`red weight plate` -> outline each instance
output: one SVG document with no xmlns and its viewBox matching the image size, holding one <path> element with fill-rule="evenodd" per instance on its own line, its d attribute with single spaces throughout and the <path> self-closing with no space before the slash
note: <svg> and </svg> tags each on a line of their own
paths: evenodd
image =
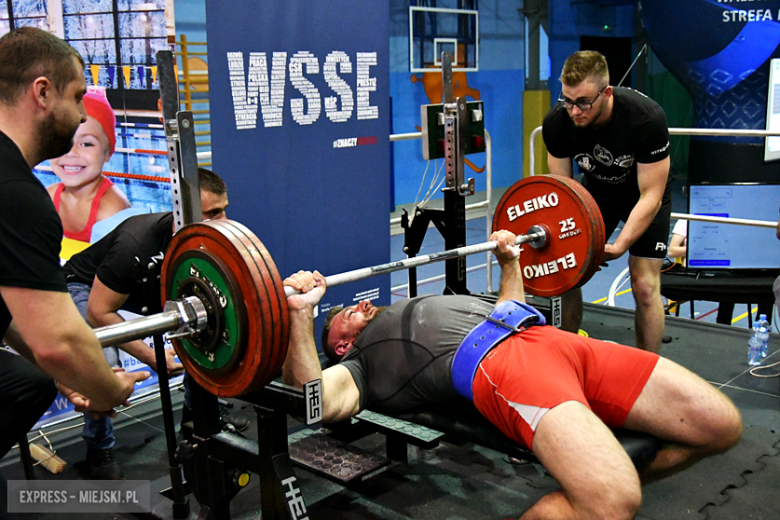
<svg viewBox="0 0 780 520">
<path fill-rule="evenodd" d="M 597 252 L 598 257 L 592 264 L 592 272 L 584 276 L 582 281 L 578 285 L 583 285 L 600 269 L 600 265 L 603 260 L 603 246 L 607 240 L 601 212 L 596 202 L 584 186 L 578 182 L 566 178 L 570 187 L 580 193 L 585 207 L 591 216 L 591 221 L 595 223 L 592 228 L 594 232 L 594 237 L 593 242 L 595 248 L 599 244 L 601 244 Z"/>
<path fill-rule="evenodd" d="M 177 354 L 191 376 L 204 388 L 215 395 L 222 397 L 234 397 L 263 387 L 277 376 L 286 357 L 290 328 L 286 297 L 281 278 L 269 253 L 257 237 L 243 225 L 229 220 L 213 220 L 186 226 L 175 235 L 170 245 L 163 264 L 162 284 L 164 301 L 175 297 L 176 287 L 170 287 L 177 267 L 177 259 L 193 249 L 207 252 L 206 257 L 216 259 L 223 270 L 228 269 L 238 286 L 236 293 L 231 295 L 238 305 L 243 305 L 246 318 L 240 325 L 241 330 L 235 332 L 241 343 L 235 347 L 241 358 L 226 371 L 210 370 L 190 358 L 187 351 L 177 339 L 173 341 Z"/>
<path fill-rule="evenodd" d="M 493 221 L 493 230 L 506 229 L 518 235 L 526 234 L 533 225 L 545 225 L 550 231 L 549 243 L 539 250 L 524 244 L 520 259 L 526 292 L 545 297 L 559 295 L 586 282 L 597 270 L 603 254 L 604 236 L 604 227 L 601 215 L 591 196 L 572 179 L 553 175 L 525 177 L 508 189 L 497 205 Z"/>
<path fill-rule="evenodd" d="M 255 279 L 255 299 L 251 313 L 248 305 L 248 320 L 256 319 L 262 324 L 264 341 L 262 352 L 257 348 L 255 365 L 258 369 L 252 389 L 262 388 L 279 375 L 287 354 L 290 329 L 287 301 L 282 278 L 279 274 L 271 256 L 260 240 L 246 227 L 236 221 L 222 220 L 225 226 L 231 228 L 242 245 L 254 261 L 256 271 L 263 276 Z"/>
<path fill-rule="evenodd" d="M 605 230 L 604 227 L 600 209 L 596 202 L 584 186 L 580 183 L 567 178 L 569 187 L 580 193 L 587 209 L 592 215 L 594 220 L 601 221 L 602 225 L 593 226 L 594 231 L 598 231 L 605 244 L 606 242 Z"/>
</svg>

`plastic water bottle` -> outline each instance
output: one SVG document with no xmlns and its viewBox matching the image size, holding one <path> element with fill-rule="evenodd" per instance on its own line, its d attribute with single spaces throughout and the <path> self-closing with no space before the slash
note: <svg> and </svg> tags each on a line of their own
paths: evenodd
<svg viewBox="0 0 780 520">
<path fill-rule="evenodd" d="M 748 344 L 748 361 L 749 365 L 754 366 L 759 365 L 762 359 L 761 357 L 762 341 L 761 337 L 762 329 L 765 331 L 764 327 L 754 327 L 751 337 Z"/>
<path fill-rule="evenodd" d="M 768 354 L 768 346 L 770 325 L 765 314 L 760 314 L 758 321 L 759 327 L 765 328 L 765 330 L 761 337 L 762 341 L 762 350 L 761 352 L 762 358 L 766 358 Z"/>
</svg>

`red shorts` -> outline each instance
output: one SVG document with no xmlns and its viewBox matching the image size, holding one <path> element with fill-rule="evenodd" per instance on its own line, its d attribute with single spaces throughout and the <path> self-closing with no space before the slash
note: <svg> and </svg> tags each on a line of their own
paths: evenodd
<svg viewBox="0 0 780 520">
<path fill-rule="evenodd" d="M 591 409 L 604 423 L 613 428 L 622 426 L 630 410 L 647 382 L 659 359 L 658 355 L 638 349 L 564 332 L 550 326 L 535 326 L 507 338 L 484 358 L 477 370 L 473 384 L 474 403 L 478 410 L 507 436 L 530 450 L 536 427 L 545 413 L 559 404 L 569 401 L 577 401 Z"/>
</svg>

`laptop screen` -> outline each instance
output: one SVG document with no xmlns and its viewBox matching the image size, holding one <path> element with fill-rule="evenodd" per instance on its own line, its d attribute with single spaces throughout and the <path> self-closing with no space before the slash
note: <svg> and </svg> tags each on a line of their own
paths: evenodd
<svg viewBox="0 0 780 520">
<path fill-rule="evenodd" d="M 693 269 L 777 269 L 780 265 L 780 244 L 775 229 L 741 225 L 688 221 L 688 268 Z M 729 184 L 725 185 L 694 185 L 689 187 L 689 213 L 693 214 L 777 222 L 780 215 L 780 185 L 754 184 Z"/>
</svg>

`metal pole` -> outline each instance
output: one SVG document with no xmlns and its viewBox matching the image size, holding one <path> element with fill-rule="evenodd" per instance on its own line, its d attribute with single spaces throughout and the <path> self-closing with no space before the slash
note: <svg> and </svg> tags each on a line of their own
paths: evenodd
<svg viewBox="0 0 780 520">
<path fill-rule="evenodd" d="M 181 315 L 178 311 L 169 311 L 99 328 L 94 329 L 95 334 L 103 347 L 114 345 L 119 343 L 123 343 L 157 334 L 175 330 L 183 323 L 183 319 Z"/>
<path fill-rule="evenodd" d="M 175 456 L 176 446 L 176 436 L 168 377 L 164 342 L 161 334 L 154 334 L 155 353 L 158 370 L 158 382 L 163 413 L 164 428 L 166 433 L 166 440 L 168 455 L 169 473 L 171 481 L 171 496 L 173 503 L 173 519 L 189 518 L 190 513 L 189 501 L 185 492 L 181 468 Z"/>
<path fill-rule="evenodd" d="M 768 130 L 756 130 L 734 129 L 708 129 L 686 128 L 669 128 L 670 135 L 714 136 L 725 136 L 748 137 L 765 137 L 780 136 L 780 132 L 776 130 L 772 131 Z"/>
<path fill-rule="evenodd" d="M 444 132 L 445 152 L 444 156 L 446 187 L 442 189 L 444 193 L 444 227 L 443 236 L 446 250 L 454 250 L 466 245 L 466 222 L 465 196 L 468 192 L 465 183 L 464 163 L 465 159 L 466 104 L 464 98 L 453 99 L 452 62 L 452 54 L 448 52 L 441 52 L 442 73 Z M 446 262 L 445 267 L 446 278 L 445 293 L 460 294 L 468 294 L 465 259 L 456 256 Z"/>
<path fill-rule="evenodd" d="M 325 277 L 328 288 L 335 286 L 401 270 L 451 259 L 489 251 L 495 249 L 498 244 L 495 240 L 482 243 L 466 246 L 434 254 L 408 258 L 400 261 L 363 268 Z M 516 245 L 536 242 L 532 246 L 543 243 L 547 236 L 542 232 L 533 232 L 526 235 L 517 236 Z M 293 288 L 286 285 L 284 293 L 288 296 L 299 293 Z"/>
<path fill-rule="evenodd" d="M 202 220 L 194 121 L 192 113 L 188 111 L 179 111 L 179 100 L 178 79 L 174 71 L 174 57 L 172 51 L 161 50 L 156 53 L 163 116 L 168 152 L 168 163 L 171 180 L 173 203 L 174 228 L 175 232 L 185 225 Z"/>
<path fill-rule="evenodd" d="M 756 227 L 777 228 L 777 223 L 775 222 L 746 219 L 723 217 L 677 213 L 671 213 L 671 218 L 684 219 L 694 221 L 740 225 L 752 226 Z"/>
<path fill-rule="evenodd" d="M 423 134 L 420 132 L 412 132 L 414 133 L 393 134 L 389 136 L 389 141 L 392 142 L 406 140 L 421 139 Z"/>
<path fill-rule="evenodd" d="M 492 231 L 492 218 L 493 214 L 492 207 L 492 139 L 487 129 L 485 129 L 486 157 L 486 164 L 487 168 L 486 177 L 486 197 L 485 201 L 486 205 L 486 234 L 489 239 Z M 486 254 L 486 292 L 493 292 L 492 275 L 492 259 L 490 253 Z"/>
</svg>

